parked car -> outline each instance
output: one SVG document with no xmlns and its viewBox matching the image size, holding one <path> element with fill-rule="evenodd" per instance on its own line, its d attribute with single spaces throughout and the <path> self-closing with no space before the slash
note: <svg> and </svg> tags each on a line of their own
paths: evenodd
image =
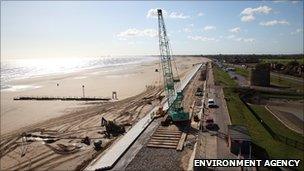
<svg viewBox="0 0 304 171">
<path fill-rule="evenodd" d="M 205 122 L 207 123 L 205 124 L 213 124 L 214 122 L 213 118 L 207 118 Z"/>
<path fill-rule="evenodd" d="M 206 125 L 206 127 L 205 128 L 211 131 L 218 131 L 220 129 L 218 125 L 214 123 Z"/>
<path fill-rule="evenodd" d="M 215 103 L 214 99 L 208 99 L 208 107 L 211 108 L 217 107 L 216 103 Z"/>
</svg>

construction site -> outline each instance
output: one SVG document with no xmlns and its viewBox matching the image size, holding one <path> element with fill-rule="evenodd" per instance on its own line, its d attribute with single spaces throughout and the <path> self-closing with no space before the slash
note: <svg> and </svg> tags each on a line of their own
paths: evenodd
<svg viewBox="0 0 304 171">
<path fill-rule="evenodd" d="M 15 101 L 50 100 L 69 100 L 86 101 L 89 105 L 65 115 L 54 118 L 1 135 L 1 166 L 0 170 L 197 170 L 193 165 L 193 159 L 250 159 L 256 154 L 255 137 L 252 137 L 250 127 L 236 122 L 237 118 L 230 114 L 237 111 L 232 111 L 229 105 L 236 97 L 225 94 L 222 84 L 228 84 L 231 80 L 220 80 L 217 61 L 203 57 L 195 57 L 196 61 L 185 64 L 186 70 L 179 70 L 181 64 L 175 62 L 175 58 L 172 53 L 162 10 L 158 8 L 157 12 L 160 67 L 154 70 L 161 76 L 161 84 L 147 85 L 145 91 L 135 96 L 120 100 L 108 98 L 87 98 L 77 97 L 68 99 L 64 97 L 40 97 L 24 96 L 16 97 Z M 198 170 L 228 170 L 224 167 L 205 167 Z M 255 168 L 231 167 L 229 170 L 258 170 Z M 261 79 L 257 71 L 257 76 L 256 80 Z M 266 81 L 270 82 L 268 76 Z"/>
<path fill-rule="evenodd" d="M 191 166 L 192 161 L 188 159 L 194 158 L 199 130 L 203 123 L 203 107 L 206 83 L 207 63 L 198 63 L 190 65 L 188 72 L 179 75 L 171 54 L 164 21 L 161 10 L 158 11 L 161 61 L 163 80 L 164 87 L 160 86 L 148 86 L 144 92 L 136 96 L 118 101 L 90 102 L 97 104 L 76 112 L 19 130 L 1 137 L 1 170 L 89 170 L 110 169 L 119 170 L 124 169 L 129 170 L 150 168 L 157 169 L 176 169 L 188 170 Z M 40 100 L 35 98 L 23 97 L 14 100 Z M 50 98 L 43 98 L 44 101 Z"/>
</svg>

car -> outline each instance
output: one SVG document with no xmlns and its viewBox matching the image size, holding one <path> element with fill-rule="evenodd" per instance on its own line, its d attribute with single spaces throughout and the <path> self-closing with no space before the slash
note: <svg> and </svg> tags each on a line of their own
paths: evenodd
<svg viewBox="0 0 304 171">
<path fill-rule="evenodd" d="M 205 122 L 207 123 L 205 124 L 213 124 L 214 122 L 213 118 L 207 118 Z"/>
<path fill-rule="evenodd" d="M 218 131 L 220 129 L 218 125 L 214 123 L 210 123 L 212 124 L 208 124 L 204 127 L 207 129 L 211 131 Z"/>
<path fill-rule="evenodd" d="M 214 99 L 208 99 L 208 107 L 211 108 L 217 107 L 216 103 L 215 103 Z"/>
</svg>

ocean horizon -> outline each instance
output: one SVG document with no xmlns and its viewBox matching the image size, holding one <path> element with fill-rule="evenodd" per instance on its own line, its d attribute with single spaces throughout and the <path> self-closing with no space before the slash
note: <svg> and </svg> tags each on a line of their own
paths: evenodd
<svg viewBox="0 0 304 171">
<path fill-rule="evenodd" d="M 69 57 L 65 58 L 41 58 L 19 59 L 15 59 L 5 60 L 1 61 L 1 90 L 6 90 L 14 87 L 18 89 L 27 88 L 25 87 L 15 86 L 10 83 L 15 80 L 26 79 L 41 77 L 52 75 L 56 75 L 72 73 L 92 69 L 104 68 L 115 69 L 119 69 L 120 66 L 126 66 L 130 65 L 139 64 L 152 61 L 159 59 L 158 57 L 152 56 L 111 56 L 109 57 L 93 57 L 79 58 L 81 57 L 73 58 Z"/>
</svg>

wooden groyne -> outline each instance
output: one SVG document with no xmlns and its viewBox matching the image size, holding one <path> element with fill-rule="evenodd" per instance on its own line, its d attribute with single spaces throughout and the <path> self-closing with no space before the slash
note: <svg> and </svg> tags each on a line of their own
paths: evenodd
<svg viewBox="0 0 304 171">
<path fill-rule="evenodd" d="M 111 100 L 111 98 L 101 97 L 59 97 L 43 96 L 21 96 L 19 97 L 15 97 L 14 100 L 44 100 L 46 101 L 50 100 L 49 101 L 53 100 L 70 101 L 107 101 Z"/>
</svg>

